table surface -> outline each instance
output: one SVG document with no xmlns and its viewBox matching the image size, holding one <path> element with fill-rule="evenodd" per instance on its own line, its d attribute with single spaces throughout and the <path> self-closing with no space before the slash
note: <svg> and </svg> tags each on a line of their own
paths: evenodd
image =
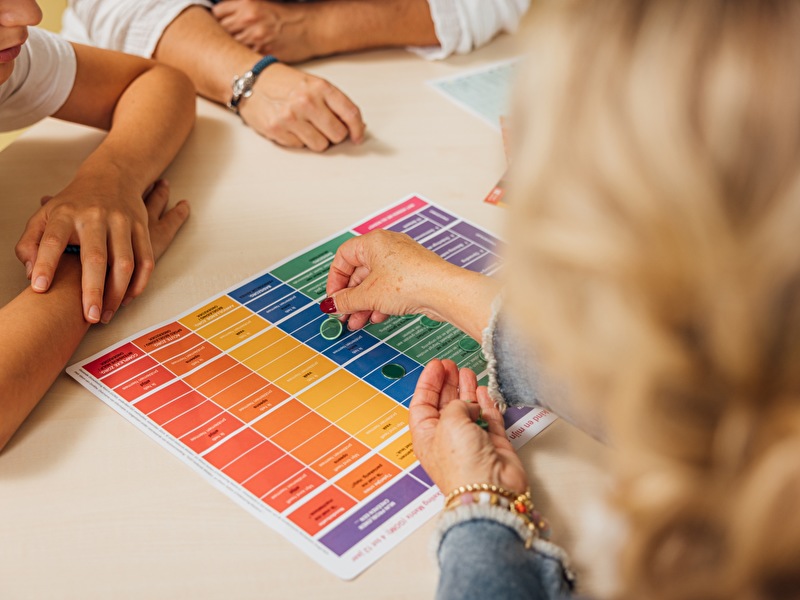
<svg viewBox="0 0 800 600">
<path fill-rule="evenodd" d="M 0 457 L 0 578 L 3 598 L 220 598 L 431 598 L 438 572 L 429 547 L 432 520 L 356 579 L 343 583 L 241 508 L 63 373 Z M 262 139 L 223 108 L 199 99 L 196 129 L 167 173 L 174 198 L 190 198 L 193 215 L 157 268 L 145 294 L 118 315 L 109 326 L 94 326 L 78 349 L 73 363 L 149 326 L 164 321 L 293 253 L 412 193 L 418 193 L 501 235 L 505 211 L 481 201 L 505 171 L 505 161 L 499 133 L 441 96 L 426 81 L 515 56 L 514 38 L 504 36 L 474 54 L 432 64 L 402 50 L 373 52 L 311 63 L 306 69 L 337 84 L 361 106 L 370 136 L 361 147 L 346 143 L 321 155 L 282 149 Z M 59 191 L 103 135 L 98 131 L 46 119 L 0 153 L 4 217 L 0 223 L 0 302 L 7 302 L 27 284 L 12 248 L 41 196 Z M 552 522 L 557 543 L 573 548 L 582 506 L 606 485 L 607 449 L 560 420 L 524 447 L 521 454 L 532 479 L 536 502 Z"/>
</svg>

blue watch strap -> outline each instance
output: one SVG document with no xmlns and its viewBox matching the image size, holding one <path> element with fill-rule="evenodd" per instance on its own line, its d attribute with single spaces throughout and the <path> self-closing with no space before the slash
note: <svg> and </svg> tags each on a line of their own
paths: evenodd
<svg viewBox="0 0 800 600">
<path fill-rule="evenodd" d="M 238 106 L 243 98 L 247 98 L 252 94 L 252 90 L 258 76 L 269 66 L 280 61 L 272 55 L 266 55 L 257 62 L 254 67 L 243 75 L 238 77 L 234 77 L 232 88 L 232 96 L 227 105 L 234 113 L 239 114 Z"/>
<path fill-rule="evenodd" d="M 258 76 L 262 71 L 271 65 L 280 61 L 274 56 L 272 55 L 266 55 L 259 60 L 254 66 L 251 70 L 254 76 Z"/>
</svg>

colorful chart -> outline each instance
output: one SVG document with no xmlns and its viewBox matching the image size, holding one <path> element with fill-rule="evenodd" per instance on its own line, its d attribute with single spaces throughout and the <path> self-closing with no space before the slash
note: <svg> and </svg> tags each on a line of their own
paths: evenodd
<svg viewBox="0 0 800 600">
<path fill-rule="evenodd" d="M 499 242 L 493 235 L 414 195 L 350 229 L 300 253 L 173 319 L 140 333 L 67 369 L 75 379 L 208 479 L 256 517 L 277 530 L 335 574 L 343 578 L 353 578 L 440 510 L 443 498 L 414 458 L 408 424 L 408 408 L 420 370 L 432 357 L 449 358 L 476 371 L 486 381 L 486 365 L 479 344 L 455 328 L 421 317 L 397 317 L 333 339 L 322 337 L 320 327 L 327 318 L 316 304 L 324 297 L 328 268 L 338 246 L 348 239 L 380 227 L 404 232 L 456 265 L 490 274 L 500 267 Z M 505 418 L 511 440 L 519 447 L 555 419 L 545 410 L 510 409 Z"/>
</svg>

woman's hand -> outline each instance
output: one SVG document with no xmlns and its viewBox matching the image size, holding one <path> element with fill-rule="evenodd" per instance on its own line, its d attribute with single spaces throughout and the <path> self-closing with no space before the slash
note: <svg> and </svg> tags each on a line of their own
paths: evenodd
<svg viewBox="0 0 800 600">
<path fill-rule="evenodd" d="M 369 322 L 380 323 L 390 315 L 423 314 L 433 319 L 451 323 L 478 341 L 491 316 L 491 304 L 499 289 L 499 284 L 489 277 L 457 267 L 403 234 L 384 230 L 376 230 L 365 235 L 352 238 L 339 247 L 330 268 L 326 289 L 327 297 L 320 306 L 323 313 L 349 315 L 348 326 L 351 330 L 359 329 Z"/>
<path fill-rule="evenodd" d="M 330 268 L 326 290 L 328 297 L 321 305 L 323 312 L 349 315 L 348 326 L 352 329 L 363 327 L 367 322 L 380 323 L 390 315 L 424 314 L 434 319 L 445 320 L 433 304 L 433 291 L 440 286 L 447 286 L 447 279 L 456 275 L 457 269 L 404 234 L 383 230 L 376 230 L 365 235 L 350 239 L 339 247 Z"/>
<path fill-rule="evenodd" d="M 484 483 L 498 485 L 512 492 L 522 493 L 528 488 L 528 479 L 521 462 L 506 436 L 502 417 L 484 387 L 478 387 L 475 374 L 469 369 L 458 369 L 453 361 L 433 359 L 426 367 L 419 378 L 410 407 L 410 423 L 414 452 L 425 470 L 442 492 L 446 495 L 460 486 Z M 474 422 L 480 417 L 489 423 L 487 432 Z"/>
</svg>

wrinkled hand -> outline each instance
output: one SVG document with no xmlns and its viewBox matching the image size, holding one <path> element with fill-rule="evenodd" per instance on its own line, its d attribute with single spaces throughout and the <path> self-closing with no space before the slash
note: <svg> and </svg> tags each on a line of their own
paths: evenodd
<svg viewBox="0 0 800 600">
<path fill-rule="evenodd" d="M 281 60 L 290 63 L 305 61 L 320 54 L 315 49 L 315 43 L 318 38 L 309 28 L 309 24 L 306 18 L 306 7 L 301 4 L 286 4 L 261 0 L 228 0 L 213 5 L 212 12 L 220 24 L 234 39 L 261 54 L 273 54 Z"/>
<path fill-rule="evenodd" d="M 163 253 L 188 215 L 188 204 L 184 201 L 165 213 L 164 209 L 169 198 L 168 183 L 159 180 L 144 199 L 123 197 L 111 203 L 98 185 L 90 187 L 75 181 L 59 195 L 42 198 L 42 206 L 29 221 L 16 247 L 17 257 L 25 264 L 27 276 L 32 280 L 32 289 L 43 293 L 49 288 L 64 250 L 68 244 L 80 245 L 82 272 L 82 298 L 84 318 L 91 323 L 108 323 L 121 305 L 127 305 L 143 291 L 148 282 L 157 258 Z"/>
<path fill-rule="evenodd" d="M 502 417 L 484 387 L 478 387 L 475 374 L 469 369 L 458 369 L 453 361 L 433 359 L 426 367 L 419 378 L 410 407 L 410 426 L 414 452 L 425 470 L 444 495 L 463 485 L 484 483 L 497 485 L 513 492 L 522 493 L 528 488 L 528 479 L 521 462 L 506 436 Z M 488 432 L 481 429 L 475 422 L 481 413 L 489 425 Z"/>
<path fill-rule="evenodd" d="M 326 81 L 283 64 L 272 64 L 261 74 L 253 88 L 253 94 L 240 103 L 240 113 L 244 121 L 259 133 L 283 146 L 294 148 L 307 147 L 313 151 L 322 152 L 332 144 L 339 144 L 349 137 L 355 143 L 362 143 L 364 136 L 365 126 L 359 109 L 345 94 Z"/>
<path fill-rule="evenodd" d="M 326 293 L 333 301 L 327 300 L 321 305 L 322 311 L 349 315 L 348 326 L 354 330 L 364 326 L 367 322 L 380 323 L 390 315 L 423 314 L 437 320 L 444 320 L 428 302 L 429 292 L 447 285 L 446 278 L 454 267 L 404 234 L 383 230 L 376 230 L 365 235 L 352 238 L 340 246 L 332 262 L 327 280 Z"/>
</svg>

